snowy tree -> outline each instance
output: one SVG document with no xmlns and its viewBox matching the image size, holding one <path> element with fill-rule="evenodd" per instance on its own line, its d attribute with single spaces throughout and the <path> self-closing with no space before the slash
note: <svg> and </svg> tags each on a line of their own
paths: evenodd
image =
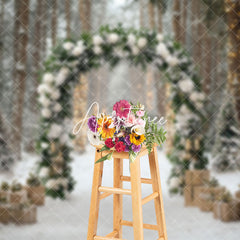
<svg viewBox="0 0 240 240">
<path fill-rule="evenodd" d="M 4 121 L 1 112 L 0 114 L 0 154 L 0 170 L 5 170 L 9 169 L 10 166 L 13 161 L 13 157 L 11 151 L 10 152 L 9 142 L 7 141 L 8 137 L 7 127 Z"/>
<path fill-rule="evenodd" d="M 227 102 L 223 104 L 218 116 L 217 125 L 218 132 L 217 133 L 213 152 L 214 158 L 214 168 L 219 171 L 233 170 L 240 167 L 240 156 L 239 158 L 240 150 L 240 131 L 235 114 L 236 114 L 232 97 Z"/>
</svg>

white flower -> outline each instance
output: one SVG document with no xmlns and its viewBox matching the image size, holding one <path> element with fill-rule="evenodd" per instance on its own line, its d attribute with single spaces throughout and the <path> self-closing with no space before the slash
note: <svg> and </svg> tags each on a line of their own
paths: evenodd
<svg viewBox="0 0 240 240">
<path fill-rule="evenodd" d="M 69 139 L 68 134 L 64 133 L 66 134 L 63 134 L 60 138 L 60 143 L 63 144 L 67 143 Z"/>
<path fill-rule="evenodd" d="M 189 93 L 194 89 L 194 85 L 191 79 L 187 78 L 188 79 L 182 80 L 178 83 L 180 89 L 185 93 Z"/>
<path fill-rule="evenodd" d="M 52 189 L 57 190 L 59 188 L 57 179 L 51 179 L 47 181 L 46 186 L 48 189 Z"/>
<path fill-rule="evenodd" d="M 69 73 L 69 69 L 65 67 L 62 67 L 57 75 L 55 79 L 56 85 L 59 86 L 62 84 L 63 84 L 67 77 Z"/>
<path fill-rule="evenodd" d="M 55 100 L 59 99 L 60 95 L 60 91 L 58 89 L 54 91 L 51 93 L 51 99 Z"/>
<path fill-rule="evenodd" d="M 160 42 L 162 42 L 164 37 L 163 38 L 163 34 L 159 34 L 161 33 L 157 34 L 157 40 Z"/>
<path fill-rule="evenodd" d="M 139 53 L 139 48 L 135 47 L 137 46 L 132 46 L 131 49 L 133 55 L 138 55 Z"/>
<path fill-rule="evenodd" d="M 56 103 L 53 107 L 53 111 L 57 113 L 61 111 L 62 110 L 62 106 L 58 103 Z"/>
<path fill-rule="evenodd" d="M 109 43 L 114 44 L 119 40 L 119 38 L 118 34 L 114 33 L 110 33 L 107 37 Z"/>
<path fill-rule="evenodd" d="M 73 50 L 72 49 L 74 46 L 75 45 L 71 42 L 66 42 L 63 44 L 63 48 L 67 51 Z"/>
<path fill-rule="evenodd" d="M 51 102 L 45 95 L 41 95 L 39 99 L 39 103 L 44 107 L 47 108 L 51 103 Z"/>
<path fill-rule="evenodd" d="M 185 116 L 185 117 L 191 113 L 191 112 L 187 106 L 186 105 L 182 105 L 179 112 L 184 116 Z"/>
<path fill-rule="evenodd" d="M 45 73 L 43 76 L 43 82 L 47 84 L 51 84 L 54 80 L 54 78 L 53 74 L 49 73 Z"/>
<path fill-rule="evenodd" d="M 142 37 L 140 39 L 139 37 L 137 44 L 140 49 L 144 48 L 145 47 L 147 43 L 147 39 Z"/>
<path fill-rule="evenodd" d="M 60 136 L 62 132 L 62 126 L 58 124 L 55 124 L 55 123 L 51 125 L 50 130 L 49 128 L 48 136 L 50 139 L 54 139 L 60 137 Z"/>
<path fill-rule="evenodd" d="M 205 95 L 199 92 L 195 92 L 195 91 L 191 93 L 190 97 L 191 101 L 195 102 L 199 101 L 203 101 L 205 97 L 203 96 Z"/>
<path fill-rule="evenodd" d="M 142 135 L 145 134 L 145 126 L 141 125 L 134 125 L 136 126 L 132 127 L 131 132 L 135 131 L 134 132 L 138 135 Z"/>
<path fill-rule="evenodd" d="M 41 167 L 40 171 L 39 172 L 39 177 L 42 178 L 48 177 L 49 173 L 49 168 L 47 167 Z"/>
<path fill-rule="evenodd" d="M 39 85 L 37 90 L 39 94 L 43 94 L 47 92 L 48 86 L 45 84 L 43 83 Z"/>
<path fill-rule="evenodd" d="M 101 143 L 100 136 L 99 138 L 99 133 L 95 133 L 90 130 L 89 129 L 87 134 L 89 142 L 93 145 L 100 145 Z"/>
<path fill-rule="evenodd" d="M 131 46 L 132 46 L 136 43 L 136 39 L 135 35 L 131 34 L 129 34 L 128 37 L 127 43 Z"/>
<path fill-rule="evenodd" d="M 164 58 L 164 59 L 168 59 L 166 58 L 170 55 L 169 51 L 164 43 L 159 43 L 157 46 L 156 50 L 157 54 L 158 54 Z"/>
<path fill-rule="evenodd" d="M 73 55 L 75 56 L 79 56 L 84 52 L 85 48 L 83 45 L 78 45 L 75 47 L 74 48 L 72 52 Z"/>
<path fill-rule="evenodd" d="M 103 40 L 101 36 L 100 35 L 96 35 L 94 36 L 93 37 L 93 44 L 95 45 L 99 45 L 103 43 Z"/>
<path fill-rule="evenodd" d="M 166 60 L 168 64 L 172 67 L 176 66 L 179 62 L 178 58 L 177 58 L 173 56 L 168 56 Z"/>
<path fill-rule="evenodd" d="M 42 142 L 41 144 L 41 148 L 44 149 L 48 148 L 49 144 L 45 142 Z"/>
<path fill-rule="evenodd" d="M 177 177 L 173 177 L 170 179 L 170 183 L 169 184 L 171 189 L 173 189 L 179 187 L 180 183 L 180 179 Z"/>
<path fill-rule="evenodd" d="M 96 55 L 98 55 L 102 53 L 102 50 L 100 46 L 94 46 L 93 51 Z"/>
<path fill-rule="evenodd" d="M 63 188 L 67 188 L 68 184 L 68 179 L 66 178 L 61 177 L 57 179 L 57 184 L 62 186 Z"/>
<path fill-rule="evenodd" d="M 51 111 L 47 108 L 43 108 L 41 111 L 41 115 L 45 118 L 50 118 L 51 116 Z"/>
</svg>

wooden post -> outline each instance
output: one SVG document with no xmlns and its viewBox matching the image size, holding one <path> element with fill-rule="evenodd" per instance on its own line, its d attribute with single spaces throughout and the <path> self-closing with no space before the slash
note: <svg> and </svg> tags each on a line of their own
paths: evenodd
<svg viewBox="0 0 240 240">
<path fill-rule="evenodd" d="M 143 240 L 143 222 L 142 209 L 141 190 L 140 168 L 140 159 L 141 158 L 137 157 L 134 162 L 131 162 L 130 165 L 131 182 L 132 196 L 132 200 L 133 220 L 133 225 L 134 235 L 134 239 L 139 240 Z"/>
<path fill-rule="evenodd" d="M 121 238 L 122 238 L 122 225 L 120 224 L 122 220 L 123 197 L 122 194 L 114 194 L 113 197 L 113 230 L 116 231 L 117 231 L 117 233 L 116 237 Z M 123 184 L 121 180 L 121 176 L 123 175 L 123 159 L 118 158 L 114 158 L 114 182 L 113 187 L 116 188 L 122 188 Z"/>
<path fill-rule="evenodd" d="M 156 217 L 158 228 L 159 237 L 160 239 L 162 238 L 165 240 L 167 240 L 167 236 L 164 211 L 163 204 L 162 193 L 160 180 L 159 163 L 158 165 L 157 150 L 155 146 L 153 150 L 149 155 L 149 160 L 151 176 L 152 180 L 152 184 L 153 192 L 157 192 L 160 194 L 154 200 L 155 207 Z"/>
<path fill-rule="evenodd" d="M 94 165 L 94 169 L 92 187 L 91 201 L 89 217 L 88 231 L 87 240 L 93 240 L 95 235 L 96 235 L 97 230 L 98 218 L 99 209 L 100 197 L 100 193 L 98 189 L 101 185 L 102 181 L 103 167 L 103 162 L 101 162 L 99 163 Z M 96 150 L 95 158 L 95 162 L 96 161 L 101 158 L 102 154 Z"/>
</svg>

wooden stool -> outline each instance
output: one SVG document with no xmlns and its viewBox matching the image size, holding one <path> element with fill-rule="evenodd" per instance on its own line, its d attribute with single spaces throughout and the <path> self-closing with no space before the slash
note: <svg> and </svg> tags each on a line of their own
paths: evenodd
<svg viewBox="0 0 240 240">
<path fill-rule="evenodd" d="M 132 226 L 134 231 L 134 240 L 144 240 L 143 232 L 143 228 L 154 230 L 158 231 L 159 236 L 158 240 L 167 240 L 167 236 L 161 188 L 159 168 L 157 156 L 157 150 L 155 146 L 149 156 L 149 160 L 151 176 L 151 179 L 145 178 L 141 178 L 140 173 L 140 157 L 148 154 L 148 149 L 143 148 L 133 163 L 130 163 L 130 173 L 131 177 L 123 176 L 123 159 L 128 159 L 129 157 L 127 152 L 123 152 L 119 153 L 115 151 L 113 154 L 114 162 L 114 179 L 113 188 L 101 186 L 102 182 L 103 166 L 103 162 L 95 164 L 94 169 L 92 188 L 91 202 L 89 220 L 87 240 L 113 240 L 122 239 L 122 226 Z M 97 229 L 99 209 L 99 204 L 101 200 L 111 195 L 113 193 L 113 232 L 112 232 L 104 237 L 97 236 Z M 146 203 L 154 199 L 157 225 L 143 224 L 142 205 Z M 122 209 L 123 205 L 122 198 L 122 194 L 131 195 L 132 197 L 133 223 L 122 219 Z M 152 184 L 153 193 L 142 199 L 141 196 L 141 183 Z M 109 153 L 108 151 L 100 152 L 96 148 L 95 162 L 103 156 Z M 131 190 L 126 189 L 122 189 L 123 181 L 131 182 Z"/>
</svg>

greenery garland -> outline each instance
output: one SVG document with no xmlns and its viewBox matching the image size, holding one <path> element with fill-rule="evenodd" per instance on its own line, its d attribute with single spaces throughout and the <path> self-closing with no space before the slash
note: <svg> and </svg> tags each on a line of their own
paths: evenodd
<svg viewBox="0 0 240 240">
<path fill-rule="evenodd" d="M 169 37 L 158 34 L 154 31 L 125 29 L 121 26 L 114 28 L 105 26 L 100 29 L 99 33 L 93 36 L 88 33 L 81 34 L 80 39 L 66 39 L 55 48 L 45 63 L 45 69 L 38 89 L 41 112 L 41 126 L 40 137 L 37 144 L 39 150 L 41 154 L 41 159 L 38 166 L 38 173 L 46 187 L 48 196 L 65 198 L 67 193 L 73 190 L 75 183 L 71 175 L 71 169 L 70 164 L 72 160 L 70 153 L 73 147 L 69 146 L 71 135 L 71 128 L 65 126 L 71 126 L 72 110 L 72 92 L 74 85 L 78 80 L 79 74 L 84 73 L 101 66 L 104 62 L 108 62 L 112 68 L 122 60 L 128 60 L 131 64 L 145 68 L 150 64 L 152 64 L 165 75 L 167 80 L 171 83 L 171 89 L 172 93 L 171 97 L 173 107 L 176 114 L 176 124 L 178 124 L 177 117 L 182 115 L 184 105 L 188 109 L 192 117 L 184 120 L 185 130 L 177 130 L 175 139 L 174 150 L 170 157 L 171 162 L 177 166 L 181 166 L 181 172 L 189 167 L 184 158 L 181 158 L 178 153 L 182 151 L 184 143 L 187 139 L 195 137 L 196 126 L 201 126 L 204 116 L 197 106 L 202 103 L 203 99 L 199 81 L 195 72 L 192 62 L 182 47 Z M 201 156 L 196 162 L 195 167 L 205 167 L 205 160 L 202 160 L 202 154 L 197 150 L 197 156 Z M 174 167 L 170 178 L 181 178 L 183 173 L 180 174 Z M 186 89 L 192 90 L 199 97 L 191 98 Z M 181 184 L 174 186 L 174 192 L 181 188 Z M 203 135 L 198 130 L 198 137 Z M 186 133 L 186 129 L 192 129 Z"/>
</svg>

